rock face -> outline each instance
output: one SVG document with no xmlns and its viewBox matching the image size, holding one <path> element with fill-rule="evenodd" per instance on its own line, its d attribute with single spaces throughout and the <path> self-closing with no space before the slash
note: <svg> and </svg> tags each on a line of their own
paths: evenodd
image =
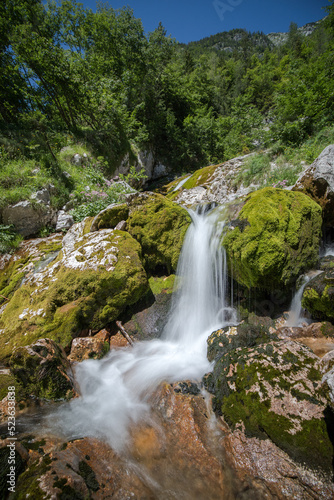
<svg viewBox="0 0 334 500">
<path fill-rule="evenodd" d="M 74 224 L 74 220 L 72 216 L 68 214 L 63 210 L 60 210 L 57 215 L 57 219 L 55 231 L 62 231 L 67 230 Z"/>
<path fill-rule="evenodd" d="M 325 226 L 334 226 L 334 145 L 329 145 L 300 177 L 293 188 L 293 190 L 303 191 L 317 201 L 320 202 L 323 207 L 323 216 Z"/>
<path fill-rule="evenodd" d="M 333 448 L 326 426 L 328 400 L 325 392 L 321 388 L 322 375 L 317 367 L 318 357 L 306 347 L 294 341 L 271 341 L 252 348 L 240 347 L 226 352 L 222 346 L 221 356 L 215 363 L 213 374 L 207 377 L 207 386 L 215 395 L 214 405 L 217 411 L 221 413 L 232 430 L 239 429 L 244 431 L 248 437 L 255 437 L 261 439 L 269 439 L 296 461 L 313 469 L 325 472 L 329 477 L 332 472 Z"/>
<path fill-rule="evenodd" d="M 13 373 L 20 385 L 22 393 L 28 396 L 32 395 L 41 398 L 57 400 L 58 399 L 67 399 L 73 396 L 73 375 L 70 368 L 70 365 L 63 348 L 50 339 L 40 339 L 32 345 L 15 349 L 10 360 L 11 369 Z"/>
<path fill-rule="evenodd" d="M 223 240 L 223 244 L 226 250 L 229 262 L 229 267 L 234 279 L 240 284 L 249 288 L 257 287 L 267 289 L 283 288 L 294 283 L 301 273 L 317 263 L 321 230 L 321 207 L 304 194 L 272 188 L 265 188 L 248 195 L 242 208 L 230 223 Z"/>
<path fill-rule="evenodd" d="M 333 321 L 334 317 L 334 270 L 326 270 L 308 282 L 304 290 L 302 300 L 302 307 L 308 310 L 314 319 L 326 320 Z"/>
<path fill-rule="evenodd" d="M 225 462 L 231 469 L 232 482 L 231 487 L 233 493 L 231 498 L 244 498 L 249 498 L 271 500 L 294 500 L 298 499 L 309 500 L 313 499 L 326 500 L 334 496 L 334 487 L 331 481 L 323 482 L 311 471 L 293 462 L 289 456 L 268 439 L 249 438 L 241 429 L 231 431 L 223 421 L 221 427 L 224 433 L 224 437 L 221 441 L 221 445 L 224 449 L 225 457 Z"/>
<path fill-rule="evenodd" d="M 77 336 L 85 329 L 99 330 L 112 321 L 128 306 L 135 303 L 148 289 L 147 277 L 142 265 L 140 245 L 127 232 L 105 229 L 91 233 L 84 233 L 88 221 L 84 221 L 71 227 L 62 242 L 62 250 L 56 259 L 39 272 L 26 275 L 24 283 L 15 292 L 2 314 L 0 321 L 0 326 L 3 330 L 0 340 L 2 357 L 8 355 L 15 345 L 27 345 L 40 337 L 49 337 L 65 346 L 69 345 L 73 337 Z"/>
<path fill-rule="evenodd" d="M 113 204 L 109 206 L 103 210 L 93 219 L 92 224 L 90 230 L 92 232 L 97 231 L 104 228 L 113 228 L 117 226 L 120 222 L 127 219 L 129 214 L 129 210 L 127 204 Z"/>
<path fill-rule="evenodd" d="M 67 358 L 72 362 L 80 362 L 86 359 L 99 359 L 103 357 L 109 350 L 109 343 L 100 338 L 92 337 L 86 337 L 82 338 L 77 338 L 73 339 L 71 346 L 71 350 L 70 354 Z"/>
<path fill-rule="evenodd" d="M 50 205 L 50 197 L 48 189 L 44 189 L 35 193 L 34 201 L 22 201 L 14 205 L 7 206 L 3 210 L 2 216 L 4 224 L 13 224 L 18 233 L 25 237 L 35 235 L 43 228 L 50 225 L 52 226 L 56 224 L 57 213 Z"/>
<path fill-rule="evenodd" d="M 169 274 L 176 269 L 177 264 L 185 233 L 191 221 L 190 216 L 184 208 L 168 200 L 161 195 L 150 193 L 143 193 L 138 195 L 129 203 L 130 213 L 127 223 L 129 233 L 140 243 L 142 248 L 145 268 L 152 273 L 159 270 L 159 268 L 166 268 Z"/>
<path fill-rule="evenodd" d="M 175 191 L 173 190 L 180 184 L 178 179 L 166 186 L 167 196 L 182 205 L 190 207 L 202 203 L 209 203 L 214 202 L 222 204 L 232 201 L 241 196 L 248 194 L 251 190 L 253 186 L 246 187 L 240 186 L 238 189 L 233 181 L 237 175 L 245 161 L 250 155 L 238 157 L 218 165 L 211 165 L 198 170 L 192 175 Z"/>
</svg>

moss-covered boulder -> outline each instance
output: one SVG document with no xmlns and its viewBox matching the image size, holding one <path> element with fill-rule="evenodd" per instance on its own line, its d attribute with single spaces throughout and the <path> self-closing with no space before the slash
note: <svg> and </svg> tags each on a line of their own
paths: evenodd
<svg viewBox="0 0 334 500">
<path fill-rule="evenodd" d="M 334 270 L 330 269 L 323 272 L 308 282 L 304 290 L 302 300 L 302 307 L 309 311 L 314 319 L 328 320 L 333 322 L 334 318 Z"/>
<path fill-rule="evenodd" d="M 277 336 L 274 332 L 274 321 L 269 318 L 261 318 L 255 315 L 251 314 L 247 322 L 243 322 L 235 326 L 230 326 L 219 329 L 214 332 L 208 337 L 207 344 L 207 356 L 210 361 L 217 360 L 227 352 L 242 347 L 252 347 L 273 340 L 278 340 Z"/>
<path fill-rule="evenodd" d="M 322 218 L 319 205 L 302 193 L 282 190 L 268 187 L 252 193 L 248 195 L 244 204 L 239 213 L 238 218 L 230 223 L 223 240 L 228 256 L 230 271 L 238 283 L 249 288 L 256 287 L 266 289 L 283 288 L 294 283 L 300 274 L 316 264 L 318 257 Z"/>
<path fill-rule="evenodd" d="M 221 414 L 232 429 L 239 428 L 244 429 L 247 436 L 263 439 L 269 438 L 295 460 L 312 468 L 319 469 L 328 474 L 332 475 L 333 447 L 327 428 L 328 418 L 328 397 L 321 385 L 322 374 L 317 367 L 318 357 L 306 347 L 294 341 L 273 341 L 250 348 L 239 348 L 226 352 L 216 363 L 208 385 L 209 389 L 215 394 L 214 404 L 217 411 Z"/>
<path fill-rule="evenodd" d="M 116 319 L 125 308 L 137 302 L 148 289 L 147 277 L 141 261 L 141 247 L 127 232 L 105 229 L 91 233 L 85 233 L 86 221 L 73 226 L 64 238 L 62 249 L 57 258 L 46 267 L 26 277 L 21 287 L 17 289 L 0 317 L 0 346 L 2 358 L 8 357 L 14 347 L 28 345 L 39 338 L 48 337 L 65 347 L 81 332 L 88 329 L 97 330 Z"/>
<path fill-rule="evenodd" d="M 177 264 L 185 233 L 191 221 L 191 219 L 186 209 L 158 194 L 148 193 L 142 193 L 134 198 L 130 203 L 130 215 L 127 222 L 129 232 L 141 245 L 143 253 L 145 268 L 153 274 L 160 269 L 165 268 L 169 275 L 172 270 L 176 270 Z"/>
<path fill-rule="evenodd" d="M 40 398 L 53 400 L 68 399 L 73 396 L 74 392 L 72 381 L 73 376 L 71 372 L 70 365 L 63 348 L 50 339 L 41 339 L 29 346 L 16 348 L 13 353 L 10 359 L 11 370 L 20 386 L 22 395 L 26 397 L 33 396 Z"/>
<path fill-rule="evenodd" d="M 90 231 L 97 231 L 101 229 L 108 228 L 113 228 L 120 222 L 127 219 L 129 214 L 129 210 L 126 202 L 121 204 L 113 204 L 109 206 L 103 210 L 93 219 Z"/>
</svg>

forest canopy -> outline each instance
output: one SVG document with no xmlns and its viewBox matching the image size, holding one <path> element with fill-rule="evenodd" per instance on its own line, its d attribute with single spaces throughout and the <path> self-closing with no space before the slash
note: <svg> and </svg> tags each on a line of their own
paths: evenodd
<svg viewBox="0 0 334 500">
<path fill-rule="evenodd" d="M 180 44 L 169 36 L 161 23 L 153 32 L 145 33 L 141 20 L 134 17 L 132 10 L 127 7 L 115 10 L 107 4 L 99 4 L 95 13 L 75 1 L 5 0 L 0 5 L 0 149 L 10 157 L 37 158 L 55 167 L 56 155 L 66 143 L 65 137 L 70 136 L 88 143 L 106 160 L 107 168 L 112 172 L 130 148 L 148 151 L 176 171 L 187 171 L 224 160 L 274 143 L 281 147 L 298 145 L 333 122 L 334 106 L 334 0 L 329 1 L 326 18 L 318 24 L 311 36 L 305 36 L 291 23 L 287 42 L 275 47 L 263 33 L 251 33 L 241 30 L 215 35 L 196 43 Z"/>
</svg>

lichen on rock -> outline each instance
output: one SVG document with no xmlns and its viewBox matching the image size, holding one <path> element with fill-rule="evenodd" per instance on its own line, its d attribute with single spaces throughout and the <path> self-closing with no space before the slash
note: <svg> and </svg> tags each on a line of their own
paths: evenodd
<svg viewBox="0 0 334 500">
<path fill-rule="evenodd" d="M 329 475 L 332 471 L 333 447 L 328 433 L 325 416 L 329 400 L 327 394 L 321 385 L 322 374 L 317 367 L 318 357 L 306 347 L 294 341 L 273 341 L 250 348 L 239 348 L 227 351 L 216 363 L 212 374 L 209 379 L 208 387 L 215 395 L 215 409 L 221 414 L 232 429 L 239 428 L 243 429 L 247 436 L 263 439 L 269 438 L 295 460 L 312 468 L 321 470 Z"/>
<path fill-rule="evenodd" d="M 138 301 L 148 288 L 147 277 L 141 261 L 141 247 L 127 232 L 107 229 L 92 233 L 85 233 L 85 221 L 73 226 L 63 240 L 62 250 L 56 259 L 40 272 L 27 276 L 22 286 L 16 291 L 3 312 L 0 321 L 2 332 L 0 336 L 1 356 L 8 357 L 15 346 L 27 345 L 42 337 L 48 337 L 66 347 L 81 331 L 89 328 L 98 330 L 114 320 L 128 306 Z"/>
<path fill-rule="evenodd" d="M 227 228 L 223 241 L 228 256 L 230 271 L 236 281 L 247 288 L 260 288 L 267 289 L 282 288 L 292 285 L 301 273 L 315 265 L 318 258 L 322 219 L 319 205 L 302 193 L 283 190 L 268 187 L 254 192 L 247 196 L 246 201 L 239 213 L 237 219 L 231 222 Z"/>
</svg>

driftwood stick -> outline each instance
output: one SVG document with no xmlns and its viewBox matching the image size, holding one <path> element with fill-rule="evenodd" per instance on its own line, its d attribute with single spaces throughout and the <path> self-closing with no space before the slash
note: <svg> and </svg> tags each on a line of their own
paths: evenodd
<svg viewBox="0 0 334 500">
<path fill-rule="evenodd" d="M 116 324 L 118 328 L 119 328 L 121 333 L 126 339 L 131 346 L 133 346 L 133 342 L 132 340 L 124 328 L 121 322 L 120 321 L 116 321 Z"/>
</svg>

